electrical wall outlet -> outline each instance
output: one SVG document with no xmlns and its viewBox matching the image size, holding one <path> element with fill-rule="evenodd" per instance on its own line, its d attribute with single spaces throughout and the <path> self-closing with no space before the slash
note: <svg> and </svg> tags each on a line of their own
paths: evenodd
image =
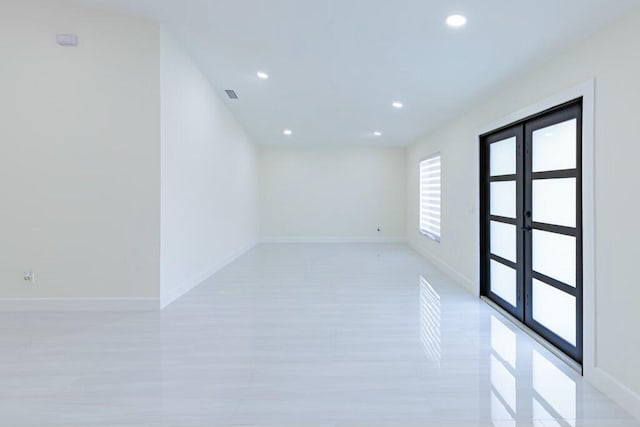
<svg viewBox="0 0 640 427">
<path fill-rule="evenodd" d="M 31 271 L 27 271 L 29 272 L 24 272 L 23 279 L 25 283 L 31 284 L 35 284 L 35 276 L 33 272 Z"/>
</svg>

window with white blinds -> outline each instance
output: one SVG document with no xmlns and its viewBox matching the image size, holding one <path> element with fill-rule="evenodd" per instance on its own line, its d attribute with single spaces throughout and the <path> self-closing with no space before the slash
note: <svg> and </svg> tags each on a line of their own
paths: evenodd
<svg viewBox="0 0 640 427">
<path fill-rule="evenodd" d="M 439 242 L 441 235 L 441 156 L 439 152 L 420 162 L 420 232 L 425 235 Z"/>
</svg>

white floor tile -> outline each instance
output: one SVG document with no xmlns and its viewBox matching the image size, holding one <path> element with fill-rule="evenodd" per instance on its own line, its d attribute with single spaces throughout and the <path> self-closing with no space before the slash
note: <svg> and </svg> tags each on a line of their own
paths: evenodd
<svg viewBox="0 0 640 427">
<path fill-rule="evenodd" d="M 160 313 L 0 313 L 0 426 L 315 426 L 319 427 L 434 426 L 640 427 L 640 424 L 543 348 L 404 245 L 328 244 L 261 245 Z"/>
</svg>

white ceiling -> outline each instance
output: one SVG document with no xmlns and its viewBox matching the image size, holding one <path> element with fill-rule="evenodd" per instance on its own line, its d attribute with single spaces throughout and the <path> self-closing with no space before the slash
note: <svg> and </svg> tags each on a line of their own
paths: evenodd
<svg viewBox="0 0 640 427">
<path fill-rule="evenodd" d="M 298 0 L 82 0 L 86 3 L 105 6 L 160 21 L 183 43 L 256 143 L 271 145 L 329 145 L 344 144 L 407 145 L 466 108 L 502 81 L 566 49 L 637 6 L 639 0 Z M 444 25 L 445 17 L 454 12 L 464 13 L 469 21 L 465 28 L 454 30 Z M 224 94 L 224 89 L 234 89 L 241 99 L 231 102 Z M 393 100 L 401 100 L 406 107 L 397 111 L 390 106 Z M 267 72 L 271 79 L 264 81 L 255 77 L 258 70 Z M 286 128 L 293 129 L 293 135 L 287 138 L 282 132 Z M 372 136 L 374 129 L 383 132 L 383 137 Z"/>
</svg>

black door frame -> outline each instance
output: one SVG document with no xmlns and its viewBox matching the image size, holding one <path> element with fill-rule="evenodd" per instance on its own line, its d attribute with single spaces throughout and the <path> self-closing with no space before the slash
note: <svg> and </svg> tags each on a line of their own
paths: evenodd
<svg viewBox="0 0 640 427">
<path fill-rule="evenodd" d="M 582 162 L 582 145 L 583 97 L 576 99 L 484 134 L 480 138 L 480 295 L 488 298 L 553 345 L 579 363 L 583 361 L 583 326 L 584 322 L 583 293 L 583 249 Z M 577 118 L 577 132 L 576 169 L 544 172 L 532 172 L 531 157 L 531 135 L 534 130 Z M 532 271 L 532 230 L 541 230 L 576 237 L 576 288 Z M 576 228 L 532 222 L 532 178 L 539 179 L 576 178 Z M 576 297 L 576 343 L 575 347 L 532 318 L 531 293 L 533 278 Z M 490 182 L 512 181 L 516 178 L 517 194 L 516 220 L 490 215 Z M 490 226 L 492 220 L 517 226 L 517 263 L 505 260 L 490 253 Z M 513 136 L 517 138 L 516 159 L 517 163 L 515 175 L 490 177 L 490 144 Z M 492 260 L 516 269 L 517 283 L 517 304 L 515 308 L 490 290 L 490 264 Z"/>
</svg>

